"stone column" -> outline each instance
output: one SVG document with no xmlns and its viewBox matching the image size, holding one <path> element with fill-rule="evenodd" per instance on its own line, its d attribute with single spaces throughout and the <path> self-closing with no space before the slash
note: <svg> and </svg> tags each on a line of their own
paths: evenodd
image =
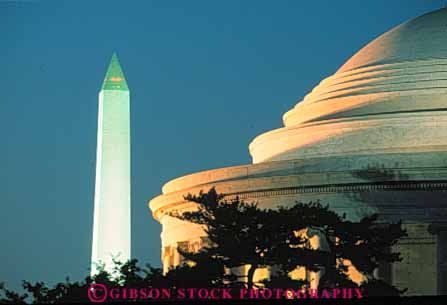
<svg viewBox="0 0 447 305">
<path fill-rule="evenodd" d="M 444 230 L 438 232 L 437 237 L 437 277 L 438 295 L 447 295 L 447 228 L 444 228 Z"/>
<path fill-rule="evenodd" d="M 309 228 L 306 233 L 308 238 L 309 238 L 309 248 L 313 249 L 328 250 L 328 246 L 325 240 L 321 236 L 321 232 L 317 229 Z M 322 271 L 315 272 L 309 271 L 305 273 L 308 281 L 310 285 L 309 285 L 311 289 L 317 289 L 319 284 L 319 282 L 322 276 Z"/>
<path fill-rule="evenodd" d="M 179 246 L 180 248 L 180 244 L 178 243 L 176 243 L 176 247 L 174 248 L 174 252 L 173 267 L 176 267 L 180 265 L 181 261 L 180 253 L 178 251 Z"/>
<path fill-rule="evenodd" d="M 437 261 L 436 259 L 437 266 L 436 270 L 437 278 L 437 295 L 447 295 L 447 223 L 437 223 L 429 226 L 429 232 L 436 235 Z"/>
<path fill-rule="evenodd" d="M 163 273 L 164 274 L 166 274 L 171 266 L 171 249 L 168 245 L 167 247 L 163 247 L 162 252 Z"/>
<path fill-rule="evenodd" d="M 379 266 L 374 271 L 374 276 L 376 279 L 380 279 L 390 284 L 392 284 L 393 280 L 392 275 L 392 263 L 384 262 L 379 262 Z M 391 252 L 391 249 L 388 249 L 387 252 Z"/>
</svg>

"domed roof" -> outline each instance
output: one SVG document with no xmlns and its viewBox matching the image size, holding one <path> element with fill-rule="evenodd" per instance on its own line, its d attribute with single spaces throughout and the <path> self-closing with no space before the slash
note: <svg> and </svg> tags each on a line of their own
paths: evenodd
<svg viewBox="0 0 447 305">
<path fill-rule="evenodd" d="M 325 79 L 291 110 L 282 117 L 286 127 L 300 123 L 322 119 L 374 114 L 383 112 L 400 111 L 418 111 L 422 109 L 445 106 L 445 88 L 447 88 L 447 9 L 441 9 L 416 18 L 400 25 L 380 36 L 365 46 L 342 66 L 335 74 Z M 415 105 L 415 96 L 432 95 L 430 101 L 425 100 L 422 104 Z M 442 105 L 438 101 L 442 95 Z"/>
<path fill-rule="evenodd" d="M 336 72 L 339 73 L 368 66 L 381 64 L 431 58 L 447 58 L 447 9 L 441 9 L 423 15 L 402 24 L 385 33 L 372 41 L 359 51 Z"/>
<path fill-rule="evenodd" d="M 296 157 L 310 148 L 323 143 L 321 129 L 326 128 L 324 137 L 328 141 L 337 142 L 336 138 L 346 134 L 339 129 L 340 136 L 334 135 L 334 122 L 343 121 L 347 130 L 354 131 L 353 124 L 361 121 L 377 119 L 388 115 L 386 123 L 380 123 L 384 126 L 391 124 L 390 117 L 403 118 L 408 122 L 408 118 L 434 112 L 438 115 L 447 111 L 447 9 L 441 9 L 426 14 L 404 23 L 394 28 L 375 39 L 364 47 L 353 56 L 333 75 L 323 80 L 293 108 L 283 115 L 284 127 L 258 136 L 250 145 L 250 152 L 255 163 L 265 161 Z M 318 135 L 311 136 L 311 131 L 308 126 L 319 124 Z M 333 152 L 342 147 L 332 145 Z M 301 134 L 307 132 L 307 137 Z M 348 129 L 348 122 L 352 123 Z"/>
</svg>

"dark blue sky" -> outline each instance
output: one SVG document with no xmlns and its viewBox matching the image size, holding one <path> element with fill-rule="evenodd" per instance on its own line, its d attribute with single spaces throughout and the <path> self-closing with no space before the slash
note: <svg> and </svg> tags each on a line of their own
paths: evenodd
<svg viewBox="0 0 447 305">
<path fill-rule="evenodd" d="M 442 6 L 444 1 L 433 0 L 325 1 L 161 1 L 0 1 L 0 85 L 1 93 L 0 130 L 1 140 L 0 161 L 0 281 L 6 281 L 9 287 L 17 288 L 22 279 L 52 283 L 66 278 L 80 279 L 88 273 L 91 251 L 97 118 L 97 95 L 113 51 L 117 51 L 131 91 L 132 128 L 132 254 L 141 261 L 160 267 L 160 226 L 153 219 L 146 202 L 161 192 L 162 185 L 175 177 L 202 170 L 249 163 L 248 144 L 259 133 L 282 126 L 281 115 L 289 109 L 323 78 L 331 74 L 362 46 L 380 34 L 406 20 Z"/>
</svg>

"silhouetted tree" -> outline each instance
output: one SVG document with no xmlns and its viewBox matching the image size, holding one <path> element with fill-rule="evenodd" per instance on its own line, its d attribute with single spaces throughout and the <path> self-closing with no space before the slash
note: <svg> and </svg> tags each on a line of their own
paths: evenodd
<svg viewBox="0 0 447 305">
<path fill-rule="evenodd" d="M 144 288 L 175 288 L 212 287 L 255 287 L 261 285 L 272 288 L 300 287 L 308 283 L 304 280 L 294 280 L 288 275 L 298 267 L 304 267 L 309 271 L 322 272 L 318 288 L 359 287 L 348 277 L 348 268 L 345 263 L 348 262 L 362 274 L 365 280 L 360 284 L 368 296 L 387 295 L 398 295 L 403 292 L 379 279 L 374 278 L 373 273 L 380 262 L 392 263 L 400 260 L 399 254 L 389 250 L 397 241 L 406 234 L 400 223 L 390 224 L 379 222 L 377 215 L 370 215 L 357 222 L 347 220 L 345 215 L 340 215 L 317 202 L 299 203 L 289 207 L 280 206 L 275 209 L 261 209 L 254 203 L 247 203 L 237 198 L 227 200 L 213 188 L 206 193 L 201 192 L 196 196 L 189 194 L 184 198 L 197 204 L 197 210 L 183 213 L 177 212 L 170 215 L 180 219 L 203 225 L 207 234 L 208 243 L 199 251 L 192 254 L 185 249 L 178 249 L 186 262 L 164 274 L 161 269 L 149 266 L 139 267 L 136 259 L 123 263 L 115 260 L 115 268 L 110 274 L 102 266 L 98 266 L 99 272 L 94 276 L 88 276 L 82 281 L 72 282 L 68 279 L 51 287 L 42 282 L 31 283 L 24 280 L 22 285 L 25 291 L 21 294 L 7 289 L 4 284 L 0 282 L 0 303 L 21 304 L 28 302 L 52 304 L 73 302 L 78 303 L 89 302 L 87 290 L 94 283 L 102 284 L 111 289 L 115 287 Z M 255 270 L 270 267 L 272 271 L 270 278 L 259 283 L 254 283 Z M 235 268 L 249 266 L 247 276 L 228 272 Z M 319 247 L 311 247 L 310 242 L 316 235 L 319 240 Z"/>
<path fill-rule="evenodd" d="M 246 281 L 238 280 L 232 283 L 236 285 L 246 282 L 248 289 L 256 285 L 253 281 L 255 270 L 271 266 L 278 262 L 278 255 L 283 254 L 282 249 L 291 251 L 291 247 L 284 247 L 284 233 L 277 211 L 259 209 L 255 203 L 246 203 L 236 198 L 228 201 L 223 199 L 223 195 L 218 194 L 213 187 L 208 193 L 200 192 L 198 196 L 189 194 L 184 199 L 197 203 L 198 207 L 197 211 L 181 213 L 173 212 L 171 216 L 205 226 L 209 244 L 202 249 L 215 263 L 221 263 L 226 269 L 232 269 L 249 265 Z M 300 237 L 291 237 L 296 244 L 305 242 Z M 194 261 L 194 254 L 187 256 L 187 260 Z M 300 251 L 311 251 L 306 249 Z M 294 252 L 299 251 L 297 248 Z"/>
<path fill-rule="evenodd" d="M 98 273 L 94 276 L 87 276 L 84 280 L 80 281 L 72 282 L 67 277 L 65 282 L 56 283 L 53 287 L 48 287 L 44 282 L 37 282 L 33 284 L 27 281 L 23 281 L 22 286 L 26 293 L 21 294 L 7 289 L 3 283 L 0 286 L 0 304 L 23 304 L 27 303 L 36 304 L 84 303 L 90 303 L 87 292 L 90 287 L 93 283 L 105 285 L 109 290 L 115 287 L 148 288 L 152 287 L 157 288 L 170 287 L 170 283 L 162 273 L 161 268 L 154 268 L 149 265 L 144 268 L 137 267 L 137 260 L 133 259 L 125 263 L 115 262 L 114 271 L 110 273 L 105 271 L 103 267 L 99 267 Z"/>
<path fill-rule="evenodd" d="M 357 222 L 347 220 L 345 215 L 340 215 L 317 202 L 307 204 L 299 203 L 289 208 L 280 208 L 279 213 L 286 229 L 294 232 L 305 229 L 312 229 L 319 238 L 322 250 L 318 256 L 308 258 L 316 263 L 310 270 L 317 270 L 322 272 L 322 276 L 319 282 L 319 287 L 350 287 L 357 286 L 347 275 L 348 269 L 344 263 L 348 262 L 364 276 L 364 282 L 374 281 L 373 271 L 379 266 L 379 262 L 393 263 L 401 260 L 399 253 L 391 252 L 391 247 L 402 237 L 406 236 L 405 230 L 403 230 L 400 222 L 392 224 L 380 223 L 377 214 L 367 216 Z M 389 285 L 388 292 L 394 289 L 395 293 L 400 292 L 396 289 Z M 298 265 L 302 265 L 299 258 L 294 260 Z"/>
<path fill-rule="evenodd" d="M 276 286 L 280 283 L 290 283 L 289 273 L 301 266 L 311 271 L 321 272 L 320 287 L 358 287 L 348 276 L 348 269 L 345 263 L 350 262 L 364 277 L 366 282 L 375 283 L 373 273 L 380 262 L 395 262 L 400 260 L 399 254 L 390 252 L 390 247 L 406 234 L 400 223 L 392 224 L 380 223 L 376 214 L 365 217 L 359 222 L 348 221 L 345 215 L 340 215 L 317 202 L 298 203 L 290 207 L 281 206 L 276 209 L 261 209 L 254 203 L 247 203 L 237 198 L 227 200 L 213 188 L 206 193 L 201 191 L 197 196 L 189 194 L 184 199 L 197 203 L 197 211 L 175 212 L 170 215 L 203 226 L 210 242 L 200 251 L 228 269 L 249 265 L 245 283 L 249 289 L 257 285 L 253 281 L 254 272 L 259 268 L 274 267 L 279 271 L 270 280 L 264 281 L 265 285 Z M 309 229 L 320 239 L 320 247 L 312 248 L 308 246 L 310 240 Z M 181 251 L 186 260 L 194 261 L 194 254 Z M 388 290 L 400 292 L 388 284 Z"/>
</svg>

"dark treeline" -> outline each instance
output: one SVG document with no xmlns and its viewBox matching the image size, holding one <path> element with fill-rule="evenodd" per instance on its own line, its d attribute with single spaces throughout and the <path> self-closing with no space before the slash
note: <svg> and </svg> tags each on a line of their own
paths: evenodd
<svg viewBox="0 0 447 305">
<path fill-rule="evenodd" d="M 197 195 L 189 195 L 184 198 L 197 204 L 197 210 L 192 212 L 173 212 L 171 216 L 203 226 L 208 236 L 205 245 L 197 252 L 190 252 L 186 249 L 178 249 L 183 258 L 181 265 L 164 274 L 160 268 L 154 268 L 149 265 L 140 268 L 136 259 L 123 263 L 116 262 L 112 275 L 100 267 L 98 275 L 86 277 L 83 281 L 72 282 L 68 279 L 51 287 L 42 282 L 32 283 L 23 281 L 24 294 L 8 290 L 4 283 L 0 284 L 0 302 L 13 304 L 28 303 L 43 303 L 90 302 L 87 291 L 92 284 L 102 284 L 109 288 L 158 288 L 176 289 L 187 287 L 252 289 L 300 287 L 307 288 L 311 284 L 304 279 L 291 278 L 291 272 L 301 267 L 320 274 L 318 289 L 334 291 L 338 288 L 361 288 L 365 293 L 364 297 L 379 296 L 398 296 L 404 292 L 374 276 L 374 272 L 379 265 L 385 263 L 391 264 L 400 260 L 399 254 L 391 251 L 392 246 L 402 237 L 406 235 L 400 223 L 389 224 L 379 221 L 378 215 L 369 215 L 356 222 L 348 220 L 345 215 L 340 215 L 318 202 L 298 203 L 292 206 L 280 206 L 276 209 L 260 209 L 257 204 L 244 202 L 238 198 L 227 200 L 213 188 L 206 193 L 201 192 Z M 270 275 L 268 279 L 257 280 L 255 275 L 258 270 L 268 268 Z M 354 281 L 348 274 L 348 266 L 362 276 L 362 282 Z M 311 240 L 317 238 L 319 242 L 319 247 L 311 247 Z M 246 267 L 247 272 L 236 272 Z"/>
</svg>

